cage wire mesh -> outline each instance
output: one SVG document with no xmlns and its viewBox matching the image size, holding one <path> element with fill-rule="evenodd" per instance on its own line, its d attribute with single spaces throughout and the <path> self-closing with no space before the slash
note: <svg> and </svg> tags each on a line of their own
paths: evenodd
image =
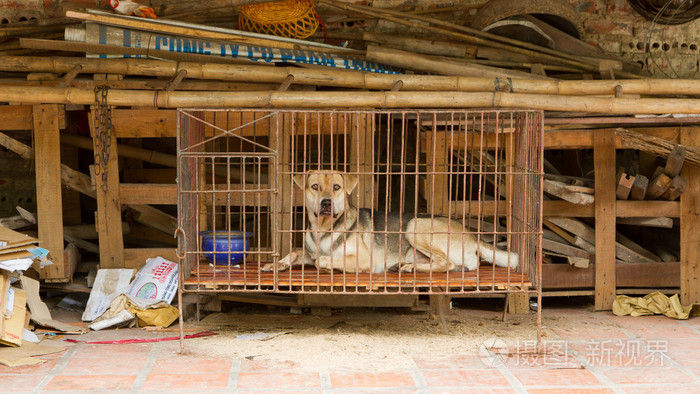
<svg viewBox="0 0 700 394">
<path fill-rule="evenodd" d="M 539 292 L 541 260 L 543 114 L 539 111 L 517 110 L 491 110 L 481 111 L 429 110 L 335 111 L 325 110 L 178 110 L 178 141 L 179 255 L 182 267 L 181 291 L 226 291 L 294 293 L 457 294 L 476 292 Z"/>
</svg>

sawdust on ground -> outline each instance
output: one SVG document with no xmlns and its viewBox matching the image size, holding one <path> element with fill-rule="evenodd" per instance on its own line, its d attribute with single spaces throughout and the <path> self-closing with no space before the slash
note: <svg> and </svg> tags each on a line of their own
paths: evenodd
<svg viewBox="0 0 700 394">
<path fill-rule="evenodd" d="M 447 334 L 439 321 L 431 318 L 427 311 L 416 312 L 406 308 L 348 308 L 333 311 L 331 316 L 320 317 L 309 314 L 291 314 L 288 309 L 281 308 L 270 310 L 257 306 L 240 306 L 226 313 L 217 313 L 207 316 L 199 322 L 191 322 L 186 325 L 187 331 L 208 330 L 217 331 L 220 335 L 186 341 L 186 353 L 200 357 L 232 357 L 258 361 L 263 364 L 267 361 L 278 366 L 280 361 L 296 368 L 318 370 L 320 366 L 329 370 L 348 369 L 376 370 L 409 368 L 413 366 L 411 356 L 460 355 L 478 355 L 479 348 L 486 339 L 499 338 L 510 344 L 520 341 L 534 341 L 536 337 L 536 313 L 521 315 L 509 315 L 503 322 L 502 301 L 490 300 L 485 303 L 472 300 L 454 300 L 456 306 L 446 313 Z M 265 333 L 274 337 L 268 340 L 244 340 L 239 335 Z M 556 335 L 545 327 L 542 332 L 544 337 Z"/>
</svg>

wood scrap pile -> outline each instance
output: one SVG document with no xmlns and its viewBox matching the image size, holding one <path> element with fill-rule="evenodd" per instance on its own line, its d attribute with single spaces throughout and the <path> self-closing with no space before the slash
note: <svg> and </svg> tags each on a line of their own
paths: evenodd
<svg viewBox="0 0 700 394">
<path fill-rule="evenodd" d="M 616 191 L 617 199 L 622 200 L 630 199 L 637 200 L 654 200 L 658 199 L 672 201 L 678 199 L 688 185 L 688 181 L 680 175 L 684 162 L 700 165 L 700 152 L 694 148 L 672 143 L 656 137 L 639 133 L 629 130 L 617 129 L 616 134 L 621 140 L 621 144 L 624 148 L 635 149 L 652 154 L 666 160 L 664 166 L 657 166 L 653 173 L 644 175 L 630 171 L 624 167 L 619 167 L 617 176 L 618 184 Z"/>
<path fill-rule="evenodd" d="M 558 217 L 549 217 L 544 220 L 543 250 L 545 255 L 550 257 L 545 259 L 546 262 L 551 262 L 551 255 L 566 259 L 569 264 L 579 268 L 586 268 L 595 261 L 596 250 L 595 245 L 595 231 L 592 226 L 579 219 Z M 615 236 L 615 255 L 617 263 L 645 263 L 667 261 L 677 261 L 678 256 L 663 246 L 663 242 L 654 243 L 651 247 L 654 252 L 634 241 L 618 231 Z M 670 218 L 628 218 L 619 220 L 619 224 L 629 224 L 662 228 L 671 228 L 674 224 Z"/>
</svg>

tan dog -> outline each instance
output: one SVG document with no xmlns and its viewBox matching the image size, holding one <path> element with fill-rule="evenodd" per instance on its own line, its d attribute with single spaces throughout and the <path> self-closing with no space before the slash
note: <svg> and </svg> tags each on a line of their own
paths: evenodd
<svg viewBox="0 0 700 394">
<path fill-rule="evenodd" d="M 351 175 L 330 171 L 313 171 L 293 177 L 295 184 L 304 190 L 304 197 L 308 227 L 305 233 L 303 249 L 297 249 L 278 261 L 277 270 L 284 270 L 292 266 L 306 264 L 327 270 L 337 269 L 346 272 L 364 272 L 381 273 L 397 267 L 403 271 L 434 272 L 443 272 L 459 269 L 474 270 L 478 265 L 479 257 L 498 266 L 517 268 L 519 259 L 517 254 L 497 249 L 466 232 L 462 224 L 454 220 L 439 216 L 418 218 L 411 214 L 372 212 L 368 209 L 358 209 L 351 204 L 349 196 L 357 185 L 357 178 Z M 264 265 L 263 270 L 268 271 L 275 269 L 274 263 Z"/>
</svg>

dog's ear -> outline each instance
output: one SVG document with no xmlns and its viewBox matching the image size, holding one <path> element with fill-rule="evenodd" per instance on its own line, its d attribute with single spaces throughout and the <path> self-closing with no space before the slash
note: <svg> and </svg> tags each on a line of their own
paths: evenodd
<svg viewBox="0 0 700 394">
<path fill-rule="evenodd" d="M 347 194 L 351 194 L 353 190 L 354 190 L 358 183 L 358 179 L 354 176 L 349 174 L 346 174 L 345 176 L 344 174 L 345 191 Z"/>
<path fill-rule="evenodd" d="M 293 180 L 296 185 L 303 190 L 305 189 L 305 180 L 306 174 L 298 174 L 293 177 Z"/>
</svg>

